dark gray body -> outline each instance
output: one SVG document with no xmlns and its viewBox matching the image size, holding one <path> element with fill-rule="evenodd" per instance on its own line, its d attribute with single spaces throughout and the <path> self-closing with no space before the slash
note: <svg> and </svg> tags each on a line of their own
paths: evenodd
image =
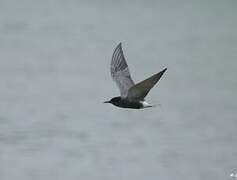
<svg viewBox="0 0 237 180">
<path fill-rule="evenodd" d="M 115 97 L 113 98 L 109 101 L 104 102 L 106 103 L 110 103 L 118 107 L 125 108 L 140 109 L 145 107 L 143 105 L 142 102 L 138 101 L 130 101 L 127 99 L 126 99 L 119 97 Z"/>
</svg>

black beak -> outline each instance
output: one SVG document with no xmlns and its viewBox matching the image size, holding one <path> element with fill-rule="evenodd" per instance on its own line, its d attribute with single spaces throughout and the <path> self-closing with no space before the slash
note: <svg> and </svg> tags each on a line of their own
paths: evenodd
<svg viewBox="0 0 237 180">
<path fill-rule="evenodd" d="M 103 103 L 110 103 L 110 101 L 106 101 Z"/>
</svg>

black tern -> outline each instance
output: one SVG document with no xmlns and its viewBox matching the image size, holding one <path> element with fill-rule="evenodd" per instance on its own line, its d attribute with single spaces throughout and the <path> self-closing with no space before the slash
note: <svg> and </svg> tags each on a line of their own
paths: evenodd
<svg viewBox="0 0 237 180">
<path fill-rule="evenodd" d="M 110 68 L 112 78 L 116 83 L 120 91 L 121 96 L 115 97 L 108 101 L 103 102 L 106 103 L 110 103 L 116 106 L 123 108 L 129 108 L 138 109 L 152 107 L 153 105 L 148 104 L 144 99 L 149 92 L 152 87 L 157 83 L 167 69 L 167 68 L 164 69 L 158 73 L 136 84 L 134 82 L 131 77 L 127 63 L 124 56 L 121 43 L 119 43 L 113 53 Z"/>
</svg>

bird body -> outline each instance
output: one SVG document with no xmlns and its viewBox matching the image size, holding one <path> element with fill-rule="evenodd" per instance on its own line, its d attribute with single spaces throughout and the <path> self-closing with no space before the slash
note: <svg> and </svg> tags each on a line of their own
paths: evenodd
<svg viewBox="0 0 237 180">
<path fill-rule="evenodd" d="M 110 103 L 116 106 L 124 108 L 128 108 L 139 109 L 143 108 L 152 107 L 152 105 L 148 104 L 144 99 L 149 92 L 152 87 L 156 84 L 167 69 L 167 68 L 142 81 L 139 83 L 135 84 L 132 79 L 129 70 L 127 63 L 123 54 L 122 47 L 121 43 L 119 43 L 114 52 L 112 57 L 110 69 L 112 78 L 116 83 L 120 91 L 121 96 L 112 98 L 111 100 L 103 102 L 106 103 Z"/>
<path fill-rule="evenodd" d="M 109 101 L 105 101 L 104 103 L 110 103 L 116 106 L 123 108 L 141 109 L 142 108 L 152 107 L 153 106 L 149 104 L 145 101 L 131 101 L 127 99 L 119 97 L 115 97 L 113 98 Z"/>
</svg>

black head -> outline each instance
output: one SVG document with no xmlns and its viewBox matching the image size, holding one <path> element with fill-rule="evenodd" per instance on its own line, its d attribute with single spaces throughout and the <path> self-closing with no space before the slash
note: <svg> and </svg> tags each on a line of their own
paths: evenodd
<svg viewBox="0 0 237 180">
<path fill-rule="evenodd" d="M 111 99 L 111 100 L 103 102 L 106 103 L 110 103 L 114 105 L 118 105 L 121 99 L 121 97 L 115 97 Z"/>
</svg>

